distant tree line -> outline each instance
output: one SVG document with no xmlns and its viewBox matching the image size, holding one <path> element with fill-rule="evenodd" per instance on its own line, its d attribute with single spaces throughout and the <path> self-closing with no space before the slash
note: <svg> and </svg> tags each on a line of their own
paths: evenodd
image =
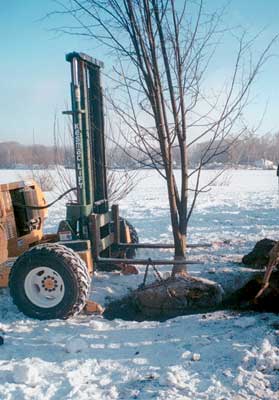
<svg viewBox="0 0 279 400">
<path fill-rule="evenodd" d="M 212 161 L 216 163 L 239 165 L 250 165 L 262 159 L 271 161 L 275 164 L 279 164 L 279 133 L 274 134 L 266 134 L 262 136 L 250 134 L 240 140 L 236 141 L 234 145 L 229 147 L 228 151 L 226 151 L 215 157 Z M 189 157 L 190 163 L 194 165 L 200 161 L 202 153 L 206 150 L 207 142 L 197 144 L 193 148 Z"/>
<path fill-rule="evenodd" d="M 65 147 L 38 145 L 23 145 L 17 142 L 0 142 L 0 168 L 50 168 L 59 164 L 68 167 L 74 167 L 74 156 L 73 149 L 69 146 Z M 244 138 L 238 141 L 226 151 L 213 158 L 211 162 L 218 163 L 239 165 L 249 165 L 261 159 L 269 160 L 277 164 L 279 163 L 279 133 L 274 134 L 266 134 L 262 136 L 251 134 Z M 132 147 L 108 146 L 107 159 L 108 168 L 124 168 L 131 169 L 143 167 L 149 167 L 148 161 L 140 159 L 136 149 Z M 201 143 L 197 143 L 191 150 L 189 157 L 189 161 L 190 167 L 197 165 L 203 153 L 207 148 L 207 141 Z M 174 160 L 179 167 L 179 149 L 174 146 L 173 153 Z M 160 164 L 159 158 L 157 163 Z"/>
<path fill-rule="evenodd" d="M 24 145 L 17 142 L 0 142 L 0 168 L 18 168 L 22 167 L 33 168 L 39 167 L 46 168 L 59 164 L 66 165 L 72 165 L 74 159 L 73 150 L 69 147 L 64 148 L 55 146 L 48 146 L 35 144 L 31 145 Z"/>
</svg>

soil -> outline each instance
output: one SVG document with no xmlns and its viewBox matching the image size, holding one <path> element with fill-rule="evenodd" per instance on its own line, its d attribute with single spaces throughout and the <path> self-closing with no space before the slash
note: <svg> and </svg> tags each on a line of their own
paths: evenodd
<svg viewBox="0 0 279 400">
<path fill-rule="evenodd" d="M 242 262 L 243 264 L 256 269 L 260 269 L 268 264 L 269 258 L 269 253 L 270 251 L 276 243 L 276 241 L 266 238 L 263 239 L 257 242 L 252 251 L 243 257 Z"/>
</svg>

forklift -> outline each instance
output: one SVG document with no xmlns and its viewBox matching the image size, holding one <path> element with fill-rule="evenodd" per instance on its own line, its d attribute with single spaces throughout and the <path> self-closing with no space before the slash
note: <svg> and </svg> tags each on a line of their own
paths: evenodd
<svg viewBox="0 0 279 400">
<path fill-rule="evenodd" d="M 43 228 L 48 208 L 55 203 L 47 204 L 41 188 L 34 181 L 30 180 L 0 185 L 0 287 L 9 287 L 14 304 L 27 316 L 43 320 L 48 319 L 66 319 L 79 313 L 86 305 L 94 269 L 118 268 L 131 265 L 146 265 L 185 264 L 185 261 L 170 259 L 130 259 L 137 248 L 174 248 L 173 244 L 165 244 L 139 243 L 130 225 L 120 218 L 118 204 L 109 207 L 107 189 L 107 175 L 106 171 L 103 97 L 101 81 L 101 70 L 103 63 L 83 53 L 73 52 L 66 55 L 66 59 L 71 65 L 71 110 L 63 113 L 72 116 L 76 180 L 76 186 L 60 196 L 58 200 L 71 191 L 75 191 L 77 200 L 66 203 L 66 218 L 60 222 L 57 233 L 44 235 Z"/>
</svg>

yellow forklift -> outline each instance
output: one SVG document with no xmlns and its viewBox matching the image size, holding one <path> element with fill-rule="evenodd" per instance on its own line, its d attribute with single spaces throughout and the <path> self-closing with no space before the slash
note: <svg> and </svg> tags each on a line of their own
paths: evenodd
<svg viewBox="0 0 279 400">
<path fill-rule="evenodd" d="M 79 313 L 86 304 L 94 268 L 121 267 L 134 264 L 139 265 L 146 265 L 151 262 L 155 265 L 186 263 L 183 261 L 168 259 L 130 259 L 137 248 L 173 248 L 173 244 L 140 244 L 132 227 L 119 217 L 119 210 L 116 204 L 110 208 L 108 203 L 104 129 L 103 100 L 100 71 L 103 66 L 102 62 L 98 61 L 83 53 L 72 52 L 65 56 L 71 67 L 71 91 L 72 109 L 63 113 L 72 115 L 76 179 L 76 188 L 71 188 L 56 200 L 59 200 L 70 191 L 75 191 L 77 200 L 66 203 L 66 218 L 60 222 L 57 233 L 45 235 L 43 231 L 44 222 L 47 216 L 47 209 L 55 203 L 47 204 L 42 190 L 35 182 L 30 180 L 0 185 L 0 287 L 9 287 L 14 303 L 27 316 L 40 319 L 68 318 Z"/>
</svg>

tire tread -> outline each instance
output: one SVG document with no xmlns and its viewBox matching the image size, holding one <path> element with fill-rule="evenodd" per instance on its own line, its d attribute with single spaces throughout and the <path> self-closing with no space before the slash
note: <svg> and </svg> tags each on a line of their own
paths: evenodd
<svg viewBox="0 0 279 400">
<path fill-rule="evenodd" d="M 91 281 L 85 262 L 71 249 L 57 243 L 48 243 L 46 244 L 40 244 L 32 248 L 19 256 L 12 268 L 9 278 L 9 284 L 10 292 L 14 303 L 22 312 L 22 308 L 18 297 L 14 287 L 14 284 L 17 279 L 18 269 L 20 267 L 19 263 L 28 262 L 28 258 L 33 257 L 37 255 L 41 255 L 42 253 L 56 255 L 62 262 L 67 264 L 72 271 L 78 282 L 78 296 L 76 301 L 68 312 L 60 318 L 66 319 L 79 314 L 84 307 L 89 290 Z M 37 319 L 45 319 L 38 315 Z M 29 314 L 25 312 L 26 315 Z"/>
</svg>

